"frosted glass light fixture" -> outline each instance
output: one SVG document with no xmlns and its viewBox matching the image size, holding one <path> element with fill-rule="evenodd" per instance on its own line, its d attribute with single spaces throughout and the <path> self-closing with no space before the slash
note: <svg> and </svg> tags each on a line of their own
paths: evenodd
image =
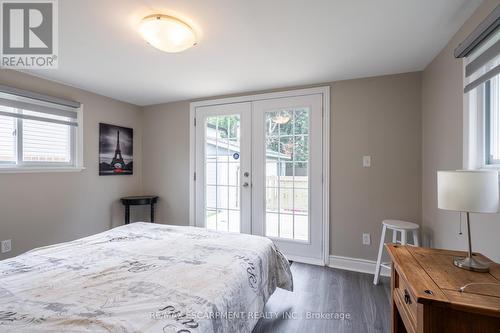
<svg viewBox="0 0 500 333">
<path fill-rule="evenodd" d="M 197 44 L 196 36 L 194 30 L 186 23 L 172 16 L 161 14 L 153 14 L 143 18 L 139 26 L 139 31 L 141 35 L 149 44 L 158 49 L 165 52 L 174 53 L 183 51 Z"/>
</svg>

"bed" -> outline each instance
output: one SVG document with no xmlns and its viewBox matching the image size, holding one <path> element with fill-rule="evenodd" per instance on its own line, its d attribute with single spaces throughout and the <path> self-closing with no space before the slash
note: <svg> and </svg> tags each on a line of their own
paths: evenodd
<svg viewBox="0 0 500 333">
<path fill-rule="evenodd" d="M 174 332 L 178 333 L 213 332 L 251 332 L 261 316 L 265 303 L 277 287 L 292 291 L 293 285 L 289 263 L 269 239 L 250 235 L 218 232 L 192 227 L 171 226 L 138 222 L 74 241 L 36 249 L 16 257 L 0 262 L 0 332 Z"/>
</svg>

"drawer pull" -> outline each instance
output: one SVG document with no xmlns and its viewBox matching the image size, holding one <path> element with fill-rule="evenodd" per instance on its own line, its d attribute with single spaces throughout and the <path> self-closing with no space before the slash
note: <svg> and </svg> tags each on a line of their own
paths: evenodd
<svg viewBox="0 0 500 333">
<path fill-rule="evenodd" d="M 409 305 L 410 304 L 412 303 L 411 298 L 408 291 L 405 288 L 404 293 L 404 299 L 405 303 Z"/>
</svg>

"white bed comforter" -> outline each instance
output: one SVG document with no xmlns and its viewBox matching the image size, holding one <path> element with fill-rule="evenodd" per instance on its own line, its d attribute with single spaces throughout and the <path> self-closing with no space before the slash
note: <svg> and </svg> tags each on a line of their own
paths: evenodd
<svg viewBox="0 0 500 333">
<path fill-rule="evenodd" d="M 172 226 L 147 223 L 134 223 L 75 241 L 37 249 L 16 257 L 0 262 L 0 332 L 174 332 L 178 333 L 199 332 L 251 332 L 259 318 L 266 302 L 277 286 L 292 291 L 292 279 L 288 262 L 268 238 L 247 235 L 215 232 L 197 228 Z"/>
</svg>

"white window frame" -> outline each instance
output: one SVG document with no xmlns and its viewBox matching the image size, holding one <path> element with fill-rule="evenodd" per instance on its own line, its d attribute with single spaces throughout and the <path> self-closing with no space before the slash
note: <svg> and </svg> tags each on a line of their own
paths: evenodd
<svg viewBox="0 0 500 333">
<path fill-rule="evenodd" d="M 492 105 L 493 105 L 492 101 L 492 92 L 495 87 L 493 86 L 493 82 L 490 80 L 483 85 L 485 87 L 487 86 L 489 90 L 488 94 L 486 95 L 487 91 L 485 91 L 485 98 L 487 95 L 490 99 L 488 104 L 488 108 L 486 108 L 486 102 L 484 109 L 484 130 L 483 137 L 485 138 L 484 145 L 484 150 L 485 168 L 491 168 L 500 169 L 500 159 L 493 159 L 491 155 L 489 155 L 490 151 L 491 138 L 492 132 L 488 131 L 488 127 L 492 125 L 490 123 L 491 119 Z M 496 81 L 496 85 L 498 85 L 498 78 Z M 490 137 L 486 137 L 489 133 Z M 490 140 L 489 144 L 486 140 Z M 487 114 L 488 111 L 491 114 Z"/>
<path fill-rule="evenodd" d="M 470 170 L 500 170 L 500 163 L 489 164 L 486 157 L 485 118 L 485 82 L 473 90 L 468 93 L 464 94 L 463 101 L 463 169 Z M 466 60 L 463 63 L 465 73 Z"/>
<path fill-rule="evenodd" d="M 14 124 L 14 120 L 16 122 L 14 128 L 15 133 L 16 131 L 16 138 L 17 142 L 15 143 L 14 150 L 14 154 L 15 156 L 19 156 L 18 151 L 18 143 L 19 139 L 17 137 L 18 127 L 18 123 L 16 118 L 10 118 L 10 119 Z M 11 167 L 16 165 L 16 161 L 0 161 L 0 170 Z"/>
<path fill-rule="evenodd" d="M 51 172 L 79 172 L 85 169 L 83 161 L 83 103 L 77 110 L 76 108 L 77 118 L 77 126 L 71 126 L 70 143 L 71 151 L 70 162 L 39 162 L 23 161 L 23 153 L 22 149 L 23 145 L 23 134 L 22 127 L 23 119 L 17 118 L 15 130 L 16 130 L 16 161 L 11 162 L 9 161 L 0 162 L 0 173 L 28 173 Z M 18 112 L 23 110 L 17 109 Z"/>
</svg>

